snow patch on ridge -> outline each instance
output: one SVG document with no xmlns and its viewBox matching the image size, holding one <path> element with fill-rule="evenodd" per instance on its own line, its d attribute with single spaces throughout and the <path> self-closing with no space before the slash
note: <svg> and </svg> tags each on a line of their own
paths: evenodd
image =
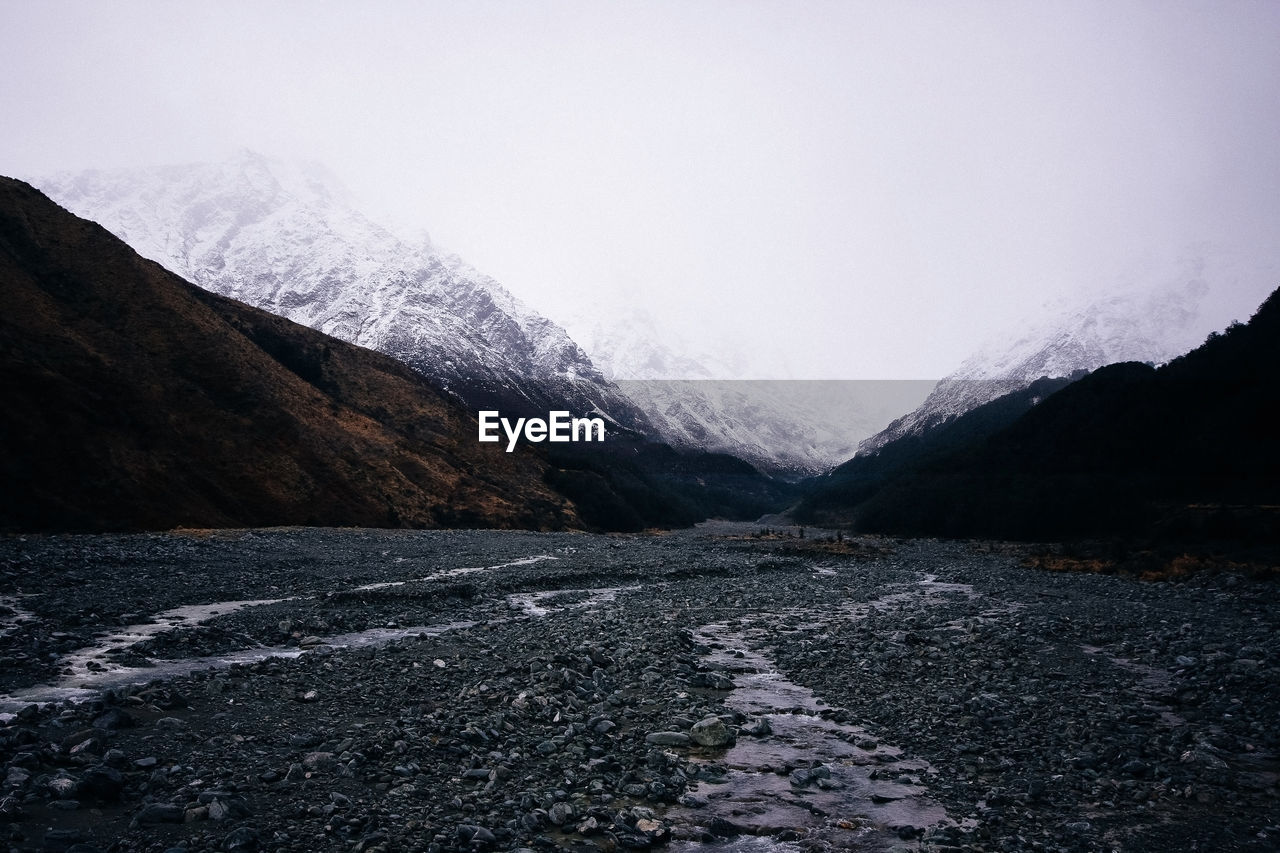
<svg viewBox="0 0 1280 853">
<path fill-rule="evenodd" d="M 1265 297 L 1274 278 L 1271 271 L 1251 270 L 1225 251 L 1202 248 L 1164 268 L 1151 267 L 1141 279 L 1125 282 L 1118 291 L 1088 300 L 1055 306 L 1016 333 L 994 338 L 941 381 L 922 404 L 858 446 L 858 454 L 871 454 L 897 438 L 920 433 L 946 423 L 983 404 L 1026 387 L 1042 377 L 1063 378 L 1119 362 L 1135 361 L 1162 364 L 1199 346 L 1211 332 L 1223 329 L 1233 320 L 1245 320 Z"/>
<path fill-rule="evenodd" d="M 606 380 L 563 329 L 518 300 L 498 282 L 434 246 L 426 236 L 409 242 L 362 215 L 343 186 L 323 166 L 282 162 L 246 151 L 225 162 L 141 169 L 95 170 L 37 181 L 42 190 L 76 214 L 99 222 L 140 253 L 207 290 L 242 301 L 347 341 L 390 354 L 463 397 L 489 393 L 527 400 L 533 409 L 565 408 L 579 413 L 588 403 L 608 413 L 610 420 L 641 432 L 649 430 L 642 414 Z"/>
</svg>

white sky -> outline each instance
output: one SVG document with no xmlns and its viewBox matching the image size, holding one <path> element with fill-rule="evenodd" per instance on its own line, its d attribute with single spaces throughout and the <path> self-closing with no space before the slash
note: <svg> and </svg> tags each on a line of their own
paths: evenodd
<svg viewBox="0 0 1280 853">
<path fill-rule="evenodd" d="M 1064 294 L 1112 286 L 1150 258 L 1166 268 L 1197 245 L 1229 253 L 1247 268 L 1275 263 L 1280 233 L 1280 2 L 1086 2 L 607 2 L 39 2 L 0 0 L 0 172 L 27 178 L 70 169 L 222 159 L 239 147 L 325 162 L 372 209 L 403 224 L 414 223 L 550 317 L 584 310 L 611 312 L 631 298 L 681 334 L 702 336 L 708 350 L 768 344 L 786 353 L 797 377 L 936 377 L 950 371 L 984 337 Z M 1246 277 L 1240 286 L 1262 295 L 1279 283 Z"/>
</svg>

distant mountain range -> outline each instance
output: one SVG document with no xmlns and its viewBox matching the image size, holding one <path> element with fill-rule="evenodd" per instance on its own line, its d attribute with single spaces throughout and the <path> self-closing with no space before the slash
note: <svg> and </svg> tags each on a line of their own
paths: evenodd
<svg viewBox="0 0 1280 853">
<path fill-rule="evenodd" d="M 661 440 L 685 451 L 731 453 L 771 473 L 794 477 L 817 473 L 851 456 L 858 442 L 919 402 L 928 386 L 846 385 L 724 382 L 753 375 L 747 360 L 729 364 L 673 348 L 641 306 L 620 323 L 578 322 L 589 342 L 585 352 L 560 327 L 519 301 L 498 283 L 424 240 L 411 244 L 359 213 L 340 182 L 319 165 L 288 163 L 244 152 L 226 162 L 155 168 L 81 172 L 39 180 L 39 187 L 78 215 L 99 222 L 142 254 L 198 285 L 401 360 L 476 409 L 495 408 L 514 415 L 543 415 L 552 408 L 606 416 L 615 431 Z M 713 385 L 684 381 L 714 379 Z"/>
<path fill-rule="evenodd" d="M 1220 259 L 1209 254 L 1146 283 L 1072 309 L 1058 310 L 975 354 L 940 382 L 758 380 L 764 362 L 777 368 L 780 358 L 747 341 L 738 357 L 714 359 L 663 330 L 639 303 L 619 317 L 564 317 L 582 347 L 560 326 L 520 302 L 498 283 L 424 239 L 405 240 L 361 214 L 338 181 L 319 165 L 286 163 L 244 152 L 223 163 L 65 174 L 38 182 L 53 198 L 81 215 L 99 222 L 144 255 L 203 287 L 399 359 L 475 410 L 492 407 L 514 415 L 543 415 L 553 407 L 607 418 L 611 435 L 630 441 L 659 440 L 684 451 L 731 454 L 768 473 L 792 480 L 822 473 L 857 455 L 865 457 L 904 437 L 919 436 L 1042 378 L 1069 378 L 1119 360 L 1161 363 L 1185 352 L 1228 319 L 1215 315 L 1206 296 L 1225 274 Z"/>
<path fill-rule="evenodd" d="M 955 429 L 989 408 L 993 416 L 951 441 L 937 441 L 943 426 L 885 443 L 878 452 L 835 473 L 797 510 L 800 517 L 853 525 L 861 530 L 916 535 L 1056 540 L 1079 537 L 1129 534 L 1280 541 L 1280 444 L 1275 441 L 1275 412 L 1280 410 L 1280 291 L 1274 292 L 1248 322 L 1211 335 L 1202 346 L 1158 368 L 1139 362 L 1112 363 L 1046 396 L 1035 406 L 1017 391 L 953 420 Z M 875 473 L 878 460 L 933 435 L 931 445 Z"/>
<path fill-rule="evenodd" d="M 238 160 L 230 198 L 205 204 L 180 195 L 170 208 L 168 183 L 126 199 L 114 213 L 123 224 L 146 220 L 136 235 L 168 234 L 175 257 L 203 258 L 225 274 L 212 282 L 319 325 L 339 328 L 402 357 L 403 363 L 185 283 L 172 273 L 160 300 L 150 282 L 163 268 L 142 259 L 106 231 L 42 200 L 68 221 L 49 214 L 51 233 L 90 228 L 101 238 L 63 258 L 58 237 L 41 236 L 40 248 L 15 257 L 15 275 L 29 275 L 35 282 L 7 293 L 13 361 L 5 432 L 15 450 L 0 478 L 8 487 L 0 527 L 18 530 L 99 529 L 290 524 L 560 527 L 630 530 L 693 524 L 710 516 L 751 518 L 786 507 L 792 493 L 742 460 L 654 443 L 641 413 L 555 325 L 522 307 L 493 282 L 471 272 L 424 279 L 393 265 L 403 246 L 340 204 L 317 213 L 297 199 L 305 190 L 255 167 L 256 158 Z M 516 455 L 477 441 L 476 409 L 491 406 L 512 417 L 560 408 L 606 416 L 609 443 L 528 445 Z M 64 274 L 87 277 L 114 264 L 120 274 L 84 281 L 94 292 L 90 305 L 58 306 L 54 315 L 31 308 L 45 298 L 28 294 Z M 157 310 L 175 287 L 225 315 L 224 345 L 206 340 L 208 318 L 194 309 Z M 331 399 L 294 412 L 292 385 L 298 377 Z M 359 232 L 391 253 L 384 263 L 346 239 Z M 464 269 L 459 262 L 435 254 L 414 270 Z M 108 367 L 78 354 L 84 346 L 96 353 L 123 351 Z M 43 251 L 56 263 L 50 270 L 24 268 Z M 245 336 L 262 351 L 249 355 L 233 351 Z M 214 389 L 204 387 L 206 371 L 222 371 Z M 167 334 L 173 341 L 132 348 L 128 340 L 159 341 Z M 353 407 L 373 423 L 347 418 L 344 407 Z M 275 207 L 248 204 L 259 190 Z M 38 392 L 41 381 L 67 394 Z M 84 182 L 96 188 L 106 178 L 90 175 Z M 210 187 L 196 179 L 197 199 Z M 151 277 L 135 283 L 135 266 Z"/>
<path fill-rule="evenodd" d="M 566 409 L 578 416 L 600 414 L 616 429 L 645 435 L 653 431 L 644 414 L 594 367 L 589 357 L 557 325 L 520 302 L 494 280 L 425 241 L 409 244 L 358 212 L 342 185 L 322 167 L 281 162 L 246 151 L 226 162 L 65 174 L 38 181 L 40 188 L 77 215 L 98 222 L 142 254 L 205 289 L 241 301 L 350 342 L 392 355 L 460 398 L 473 410 L 494 408 L 515 416 L 544 415 L 551 409 Z"/>
<path fill-rule="evenodd" d="M 571 504 L 545 483 L 553 472 L 543 457 L 476 443 L 474 414 L 399 362 L 197 287 L 139 255 L 99 225 L 79 219 L 24 182 L 0 177 L 0 447 L 0 529 L 17 531 L 108 530 L 275 525 L 408 526 L 493 526 L 541 529 L 584 526 Z M 266 273 L 284 305 L 289 286 Z"/>
<path fill-rule="evenodd" d="M 610 379 L 645 412 L 659 437 L 676 447 L 702 449 L 735 455 L 770 473 L 794 479 L 821 473 L 854 455 L 860 442 L 921 402 L 935 383 L 928 381 L 759 379 L 759 375 L 785 375 L 785 367 L 761 353 L 736 353 L 729 359 L 696 352 L 696 347 L 664 330 L 641 305 L 611 320 L 598 317 L 567 317 L 566 324 L 606 377 Z"/>
<path fill-rule="evenodd" d="M 1154 274 L 1143 286 L 1132 286 L 1072 308 L 1059 307 L 1015 334 L 994 341 L 976 351 L 959 368 L 941 380 L 919 407 L 892 422 L 887 428 L 861 442 L 857 453 L 867 455 L 904 436 L 924 434 L 983 404 L 1025 388 L 1041 378 L 1077 377 L 1108 364 L 1131 361 L 1161 364 L 1179 356 L 1200 344 L 1209 333 L 1223 329 L 1231 320 L 1246 316 L 1266 296 L 1262 288 L 1252 288 L 1254 296 L 1227 295 L 1235 273 L 1228 259 L 1210 254 Z"/>
</svg>

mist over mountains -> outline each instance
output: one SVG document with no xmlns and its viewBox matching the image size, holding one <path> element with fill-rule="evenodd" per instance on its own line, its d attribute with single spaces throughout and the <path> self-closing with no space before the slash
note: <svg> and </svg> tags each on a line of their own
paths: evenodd
<svg viewBox="0 0 1280 853">
<path fill-rule="evenodd" d="M 1029 387 L 1038 380 L 1075 378 L 1106 365 L 1123 362 L 1165 363 L 1199 346 L 1209 334 L 1223 330 L 1231 322 L 1249 317 L 1267 295 L 1266 283 L 1271 280 L 1270 270 L 1253 268 L 1224 253 L 1203 249 L 1170 266 L 1153 264 L 1140 281 L 1123 281 L 1114 291 L 1069 305 L 1050 305 L 1044 314 L 1006 337 L 990 340 L 935 386 L 921 405 L 859 444 L 858 453 L 866 456 L 905 436 L 920 436 L 984 404 Z"/>
<path fill-rule="evenodd" d="M 858 457 L 836 471 L 801 507 L 802 517 L 855 524 L 861 529 L 912 535 L 1060 540 L 1091 536 L 1143 535 L 1174 539 L 1193 537 L 1277 541 L 1276 505 L 1280 500 L 1280 464 L 1274 419 L 1280 396 L 1280 291 L 1274 292 L 1246 324 L 1236 324 L 1160 368 L 1137 362 L 1113 363 L 1051 393 L 1036 405 L 1009 394 L 956 419 L 949 427 L 955 436 L 939 441 L 948 427 L 900 438 L 867 457 Z M 910 454 L 907 442 L 932 436 L 932 441 Z M 985 419 L 960 434 L 958 429 L 982 413 Z"/>
<path fill-rule="evenodd" d="M 1000 397 L 1027 389 L 1042 378 L 1070 381 L 1104 365 L 1124 361 L 1162 363 L 1191 349 L 1242 305 L 1240 278 L 1262 279 L 1220 254 L 1201 250 L 1173 267 L 1153 266 L 1142 280 L 1070 307 L 1060 306 L 1008 336 L 982 347 L 943 380 L 809 380 L 790 377 L 786 354 L 774 352 L 769 342 L 743 340 L 736 349 L 708 351 L 657 323 L 637 291 L 629 303 L 603 310 L 589 304 L 559 325 L 427 238 L 405 239 L 364 216 L 337 178 L 320 165 L 278 161 L 244 150 L 226 162 L 62 174 L 39 182 L 60 204 L 101 223 L 139 252 L 216 294 L 230 296 L 335 336 L 385 353 L 407 364 L 470 407 L 537 417 L 556 407 L 607 418 L 611 432 L 632 441 L 659 440 L 685 452 L 730 454 L 767 473 L 791 480 L 822 473 L 856 456 L 867 457 L 902 438 L 923 436 Z M 1021 398 L 1033 406 L 1043 398 L 1034 393 Z M 859 365 L 846 365 L 849 376 L 858 377 Z"/>
<path fill-rule="evenodd" d="M 607 417 L 613 429 L 657 439 L 685 450 L 731 453 L 768 472 L 794 477 L 817 473 L 848 458 L 862 440 L 920 401 L 927 386 L 876 383 L 833 390 L 831 385 L 743 382 L 781 360 L 762 347 L 731 361 L 693 352 L 687 340 L 672 344 L 640 304 L 624 319 L 577 317 L 574 326 L 587 332 L 585 352 L 561 327 L 511 295 L 503 286 L 425 240 L 411 244 L 363 215 L 337 179 L 320 165 L 279 161 L 246 151 L 225 162 L 142 169 L 80 172 L 37 181 L 44 190 L 75 213 L 102 224 L 140 253 L 200 286 L 400 359 L 475 408 L 494 408 L 517 415 L 539 416 L 554 408 Z"/>
<path fill-rule="evenodd" d="M 864 457 L 901 438 L 922 436 L 989 402 L 1033 387 L 1041 379 L 1052 379 L 1054 389 L 1106 364 L 1129 361 L 1159 364 L 1186 353 L 1232 321 L 1250 315 L 1265 296 L 1271 272 L 1210 246 L 1190 247 L 1183 259 L 1142 268 L 1138 275 L 1115 275 L 1116 287 L 1048 305 L 1030 320 L 983 344 L 941 381 L 852 378 L 848 380 L 804 380 L 793 375 L 784 354 L 771 353 L 767 342 L 743 341 L 740 352 L 701 353 L 699 344 L 665 329 L 641 306 L 606 309 L 593 316 L 566 317 L 566 323 L 602 371 L 645 410 L 659 435 L 675 446 L 712 448 L 736 455 L 764 468 L 790 476 L 822 473 L 858 454 Z M 1023 395 L 1028 406 L 1038 403 L 1047 393 Z M 850 377 L 860 377 L 858 364 L 843 365 Z"/>
<path fill-rule="evenodd" d="M 544 414 L 550 409 L 568 409 L 579 415 L 601 414 L 616 428 L 643 433 L 650 429 L 645 416 L 597 371 L 588 357 L 558 326 L 514 298 L 502 285 L 425 241 L 412 245 L 361 214 L 336 178 L 319 165 L 281 162 L 244 150 L 228 161 L 154 168 L 80 172 L 36 181 L 50 196 L 80 216 L 99 222 L 142 254 L 207 290 L 237 299 L 347 341 L 391 355 L 435 381 L 474 408 L 497 408 L 521 415 Z"/>
</svg>

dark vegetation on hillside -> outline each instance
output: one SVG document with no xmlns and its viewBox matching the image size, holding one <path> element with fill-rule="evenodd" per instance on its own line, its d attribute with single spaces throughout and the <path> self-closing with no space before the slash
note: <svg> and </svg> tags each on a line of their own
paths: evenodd
<svg viewBox="0 0 1280 853">
<path fill-rule="evenodd" d="M 1042 400 L 1084 375 L 1082 371 L 1070 378 L 1041 378 L 1024 389 L 1007 394 L 971 410 L 950 421 L 918 434 L 907 434 L 886 444 L 876 453 L 854 457 L 822 477 L 810 481 L 803 500 L 792 513 L 796 520 L 805 523 L 840 522 L 847 508 L 866 501 L 895 479 L 945 457 L 949 453 L 986 438 L 1011 424 Z"/>
<path fill-rule="evenodd" d="M 1214 335 L 1196 350 L 1158 369 L 1134 363 L 1107 366 L 1057 392 L 1004 428 L 937 455 L 925 455 L 869 491 L 855 483 L 843 494 L 837 486 L 818 492 L 801 509 L 863 530 L 904 535 L 1052 540 L 1125 535 L 1180 539 L 1276 542 L 1280 537 L 1273 506 L 1280 503 L 1280 460 L 1276 415 L 1280 408 L 1280 290 L 1263 304 L 1250 322 Z"/>
<path fill-rule="evenodd" d="M 98 225 L 75 217 L 23 182 L 0 178 L 0 470 L 0 531 L 88 531 L 267 525 L 578 527 L 573 507 L 545 485 L 546 462 L 532 453 L 506 454 L 494 446 L 477 444 L 473 417 L 408 368 L 391 359 L 195 287 L 140 256 Z"/>
<path fill-rule="evenodd" d="M 501 445 L 477 443 L 474 412 L 402 363 L 193 286 L 144 258 L 96 224 L 77 218 L 19 180 L 0 179 L 0 448 L 0 530 L 29 532 L 134 530 L 240 526 L 500 527 L 626 530 L 693 524 L 710 516 L 753 518 L 786 505 L 791 493 L 733 456 L 682 453 L 622 432 L 604 445 L 527 445 L 510 454 Z"/>
</svg>

